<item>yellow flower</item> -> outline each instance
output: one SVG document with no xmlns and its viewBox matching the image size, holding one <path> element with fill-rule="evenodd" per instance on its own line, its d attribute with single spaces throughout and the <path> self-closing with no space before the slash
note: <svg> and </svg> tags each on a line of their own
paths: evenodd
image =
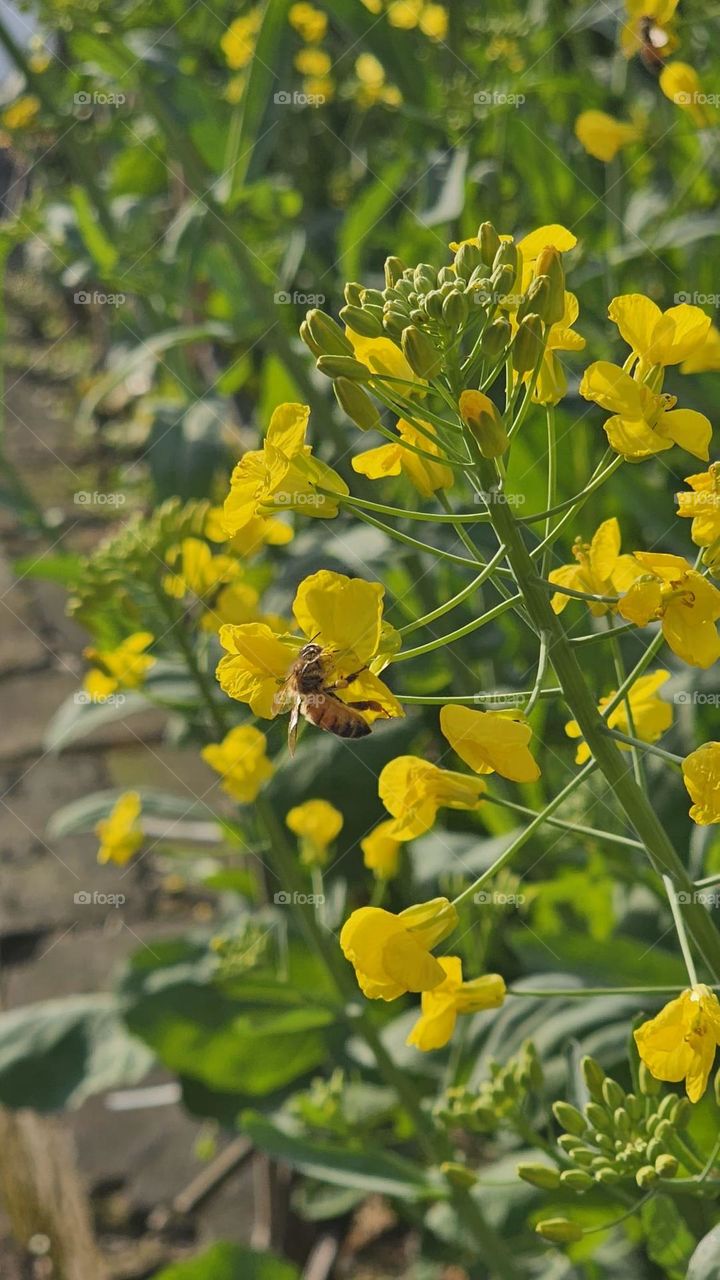
<svg viewBox="0 0 720 1280">
<path fill-rule="evenodd" d="M 281 405 L 273 412 L 262 450 L 248 451 L 237 464 L 232 474 L 230 492 L 223 507 L 223 521 L 228 534 L 234 535 L 250 526 L 257 518 L 271 516 L 273 509 L 296 510 L 313 517 L 335 517 L 339 511 L 337 501 L 317 493 L 315 486 L 319 485 L 340 495 L 347 495 L 349 491 L 344 481 L 328 466 L 312 456 L 312 449 L 304 442 L 310 409 L 300 404 L 287 403 Z"/>
<path fill-rule="evenodd" d="M 497 772 L 502 776 L 516 782 L 532 782 L 539 778 L 540 770 L 528 747 L 533 731 L 518 712 L 475 711 L 467 707 L 452 704 L 443 706 L 440 712 L 440 730 L 458 756 L 477 773 L 482 775 Z"/>
<path fill-rule="evenodd" d="M 408 840 L 424 833 L 432 827 L 439 807 L 472 810 L 478 808 L 486 785 L 479 779 L 443 769 L 419 757 L 407 755 L 396 758 L 384 766 L 379 778 L 379 795 L 389 813 L 395 818 L 391 834 L 397 839 Z"/>
<path fill-rule="evenodd" d="M 264 783 L 272 776 L 274 769 L 266 754 L 267 742 L 264 734 L 254 726 L 242 725 L 231 729 L 221 743 L 208 745 L 202 749 L 201 754 L 204 760 L 223 777 L 222 789 L 236 801 L 244 804 L 253 803 Z"/>
<path fill-rule="evenodd" d="M 620 555 L 621 537 L 619 522 L 613 517 L 601 523 L 589 543 L 584 542 L 578 537 L 575 541 L 572 550 L 576 563 L 561 566 L 549 572 L 548 580 L 554 584 L 596 595 L 614 595 L 628 588 L 641 571 L 631 555 Z M 551 606 L 556 614 L 561 613 L 573 598 L 557 591 L 552 597 Z M 588 602 L 588 607 L 593 616 L 601 616 L 610 612 L 615 606 L 598 602 Z"/>
<path fill-rule="evenodd" d="M 352 466 L 355 471 L 371 479 L 377 479 L 404 474 L 423 497 L 430 497 L 437 489 L 450 487 L 453 482 L 453 471 L 443 464 L 441 447 L 404 419 L 397 421 L 397 428 L 400 439 L 397 444 L 386 444 L 363 452 L 352 458 Z M 437 464 L 403 446 L 403 440 L 438 457 Z M 436 434 L 431 424 L 423 423 L 432 436 Z"/>
<path fill-rule="evenodd" d="M 431 3 L 425 5 L 421 12 L 418 25 L 425 36 L 433 40 L 441 41 L 445 40 L 448 30 L 448 12 L 445 6 L 437 3 Z"/>
<path fill-rule="evenodd" d="M 621 45 L 624 55 L 629 58 L 641 52 L 652 65 L 660 62 L 677 47 L 678 41 L 673 29 L 672 21 L 677 7 L 678 0 L 626 0 L 627 20 L 623 23 L 621 31 Z M 648 55 L 648 45 L 652 52 Z"/>
<path fill-rule="evenodd" d="M 121 688 L 140 688 L 144 682 L 146 673 L 155 663 L 157 659 L 143 652 L 155 640 L 151 632 L 137 632 L 128 637 L 113 650 L 99 650 L 91 646 L 84 650 L 84 656 L 94 665 L 84 678 L 84 688 L 93 700 L 102 700 Z"/>
<path fill-rule="evenodd" d="M 311 799 L 291 809 L 286 816 L 286 823 L 289 828 L 300 840 L 300 859 L 306 865 L 324 865 L 328 860 L 330 847 L 341 831 L 344 822 L 343 815 L 328 801 L 321 799 Z"/>
<path fill-rule="evenodd" d="M 638 461 L 678 445 L 704 461 L 708 459 L 712 428 L 708 418 L 695 410 L 675 410 L 676 397 L 655 393 L 646 385 L 637 381 L 617 365 L 603 360 L 592 364 L 585 370 L 580 385 L 580 394 L 614 414 L 603 425 L 611 447 L 630 461 Z"/>
<path fill-rule="evenodd" d="M 220 628 L 220 640 L 227 653 L 218 664 L 217 677 L 224 691 L 231 697 L 249 704 L 255 715 L 273 719 L 278 709 L 277 697 L 302 644 L 311 639 L 325 655 L 327 683 L 336 685 L 336 696 L 345 702 L 370 701 L 377 702 L 383 711 L 366 710 L 362 712 L 370 722 L 380 714 L 392 717 L 403 715 L 402 707 L 370 667 L 384 665 L 383 651 L 389 640 L 387 625 L 382 621 L 384 586 L 321 569 L 299 585 L 293 606 L 294 616 L 306 640 L 277 636 L 266 623 L 257 622 Z M 347 685 L 344 680 L 355 673 L 361 673 Z"/>
<path fill-rule="evenodd" d="M 35 121 L 39 113 L 41 105 L 40 101 L 35 95 L 23 95 L 15 100 L 12 104 L 5 108 L 0 117 L 0 123 L 10 130 L 20 130 L 30 127 Z"/>
<path fill-rule="evenodd" d="M 255 588 L 244 582 L 239 582 L 222 588 L 212 608 L 205 613 L 201 620 L 202 630 L 217 632 L 221 625 L 228 624 L 238 625 L 252 621 L 268 621 L 261 614 L 258 607 L 259 601 L 259 593 Z"/>
<path fill-rule="evenodd" d="M 228 66 L 233 70 L 242 70 L 250 63 L 254 55 L 256 38 L 261 25 L 262 15 L 260 7 L 255 7 L 247 15 L 235 19 L 222 36 L 219 42 Z"/>
<path fill-rule="evenodd" d="M 609 727 L 651 743 L 656 742 L 672 724 L 672 707 L 658 696 L 658 691 L 671 676 L 667 670 L 658 670 L 640 677 L 629 691 L 630 717 L 624 699 L 610 714 L 607 721 Z M 577 750 L 575 760 L 578 765 L 590 759 L 591 752 L 586 743 L 581 741 Z M 580 726 L 573 720 L 565 725 L 566 734 L 573 739 L 581 738 Z M 601 713 L 615 695 L 615 690 L 599 700 L 598 709 Z M 620 744 L 621 750 L 630 750 L 625 744 Z"/>
<path fill-rule="evenodd" d="M 240 566 L 232 557 L 225 555 L 213 555 L 208 544 L 199 538 L 189 537 L 183 540 L 179 547 L 172 548 L 167 557 L 171 563 L 179 559 L 180 565 L 176 573 L 164 576 L 162 585 L 166 593 L 174 598 L 181 599 L 188 593 L 201 600 L 212 595 L 220 585 L 228 582 L 239 575 Z"/>
<path fill-rule="evenodd" d="M 641 294 L 630 294 L 615 297 L 608 306 L 608 316 L 616 325 L 622 337 L 644 368 L 655 366 L 665 367 L 683 362 L 704 345 L 710 329 L 711 320 L 699 307 L 683 302 L 662 312 L 655 302 Z"/>
<path fill-rule="evenodd" d="M 691 1102 L 696 1103 L 704 1094 L 715 1057 L 716 1048 L 720 1041 L 720 1004 L 715 994 L 704 984 L 695 984 L 671 1001 L 652 1019 L 644 1023 L 633 1033 L 640 1057 L 655 1079 L 675 1083 L 685 1079 L 687 1097 Z"/>
<path fill-rule="evenodd" d="M 414 373 L 400 348 L 389 338 L 382 337 L 372 338 L 357 334 L 346 327 L 345 334 L 353 347 L 356 358 L 370 368 L 373 373 L 396 378 L 417 384 L 417 388 L 403 386 L 399 381 L 395 389 L 405 395 L 424 392 L 427 384 Z M 394 384 L 390 384 L 391 390 Z"/>
<path fill-rule="evenodd" d="M 310 44 L 318 44 L 326 35 L 328 22 L 326 14 L 309 3 L 293 3 L 290 8 L 288 15 L 288 21 L 303 40 Z"/>
<path fill-rule="evenodd" d="M 331 71 L 332 61 L 329 54 L 323 49 L 312 47 L 305 47 L 296 54 L 294 61 L 295 67 L 302 75 L 310 77 L 325 77 Z"/>
<path fill-rule="evenodd" d="M 500 974 L 488 974 L 464 983 L 462 976 L 462 960 L 456 956 L 443 956 L 438 961 L 446 976 L 443 982 L 430 990 L 423 992 L 421 1000 L 422 1013 L 405 1042 L 425 1052 L 444 1047 L 452 1037 L 458 1013 L 470 1014 L 502 1006 L 506 992 L 506 984 Z"/>
<path fill-rule="evenodd" d="M 107 818 L 97 823 L 95 832 L 100 842 L 97 858 L 99 863 L 115 862 L 119 865 L 124 865 L 129 861 L 141 846 L 143 839 L 142 829 L 138 821 L 141 810 L 140 795 L 134 791 L 124 793 L 119 797 Z"/>
<path fill-rule="evenodd" d="M 714 463 L 707 471 L 686 477 L 684 483 L 690 486 L 693 492 L 677 494 L 678 516 L 686 518 L 692 518 L 691 533 L 692 540 L 698 547 L 708 547 L 720 537 L 720 463 Z"/>
<path fill-rule="evenodd" d="M 639 626 L 644 626 L 654 619 L 660 619 L 665 640 L 673 652 L 690 665 L 708 669 L 720 656 L 720 642 L 715 623 L 720 617 L 720 591 L 681 557 L 667 554 L 636 552 L 635 557 L 643 572 L 618 603 L 618 611 L 623 617 Z"/>
<path fill-rule="evenodd" d="M 335 92 L 335 83 L 332 77 L 326 75 L 324 76 L 307 76 L 303 82 L 303 90 L 308 96 L 316 98 L 320 102 L 329 102 L 333 100 Z"/>
<path fill-rule="evenodd" d="M 445 973 L 437 959 L 431 953 L 432 949 L 456 927 L 458 920 L 457 912 L 447 898 L 437 898 L 411 907 L 397 915 L 378 907 L 364 907 L 354 911 L 344 925 L 340 935 L 340 944 L 345 956 L 354 966 L 359 987 L 367 997 L 373 999 L 393 1000 L 406 993 L 430 990 L 445 980 Z"/>
<path fill-rule="evenodd" d="M 359 844 L 363 853 L 364 865 L 373 872 L 377 879 L 389 880 L 397 874 L 400 851 L 402 842 L 393 835 L 395 824 L 393 820 L 385 820 L 377 825 Z"/>
<path fill-rule="evenodd" d="M 692 820 L 699 825 L 710 825 L 720 822 L 720 742 L 708 742 L 697 749 L 685 758 L 682 767 L 684 782 L 693 803 L 689 812 Z"/>
<path fill-rule="evenodd" d="M 586 152 L 600 161 L 608 163 L 614 159 L 620 149 L 637 141 L 642 136 L 640 131 L 635 125 L 618 120 L 603 111 L 595 110 L 588 110 L 581 113 L 575 121 L 575 134 Z"/>
<path fill-rule="evenodd" d="M 562 365 L 554 352 L 559 351 L 582 351 L 586 345 L 586 339 L 572 328 L 579 315 L 579 306 L 576 295 L 566 290 L 564 296 L 565 310 L 562 319 L 549 327 L 546 337 L 545 351 L 533 397 L 535 403 L 552 405 L 560 402 L 567 390 L 567 379 Z M 529 372 L 523 376 L 523 381 L 528 382 L 533 374 Z"/>
<path fill-rule="evenodd" d="M 659 85 L 665 96 L 688 114 L 698 128 L 708 127 L 713 121 L 706 104 L 708 95 L 703 93 L 699 76 L 693 67 L 684 62 L 676 61 L 664 67 L 660 74 Z"/>
<path fill-rule="evenodd" d="M 681 374 L 687 374 L 707 372 L 715 372 L 720 370 L 720 330 L 715 326 L 711 324 L 704 342 L 681 364 L 680 369 Z"/>
<path fill-rule="evenodd" d="M 275 546 L 286 545 L 293 537 L 293 531 L 290 525 L 276 518 L 256 516 L 250 519 L 229 541 L 229 549 L 240 557 L 249 558 L 258 552 L 264 545 Z M 213 506 L 208 511 L 203 531 L 205 537 L 213 542 L 221 543 L 228 542 L 229 535 L 224 522 L 224 510 L 222 506 Z"/>
<path fill-rule="evenodd" d="M 424 5 L 422 0 L 391 0 L 387 12 L 389 23 L 396 28 L 406 30 L 414 29 L 419 23 Z"/>
</svg>

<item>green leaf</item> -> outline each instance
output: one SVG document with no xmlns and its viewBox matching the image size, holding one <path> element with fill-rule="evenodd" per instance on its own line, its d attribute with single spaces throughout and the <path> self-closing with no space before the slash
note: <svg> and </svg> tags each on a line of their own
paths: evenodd
<svg viewBox="0 0 720 1280">
<path fill-rule="evenodd" d="M 128 788 L 112 788 L 89 793 L 55 811 L 48 822 L 46 830 L 49 839 L 56 840 L 69 835 L 93 830 L 97 822 L 108 815 L 119 797 Z M 192 820 L 194 816 L 206 821 L 208 814 L 206 806 L 200 803 L 189 808 L 187 797 L 140 786 L 135 788 L 140 796 L 143 816 L 173 819 L 172 834 L 174 839 L 183 839 L 182 819 Z M 216 825 L 208 822 L 208 828 Z"/>
<path fill-rule="evenodd" d="M 203 1254 L 192 1260 L 171 1265 L 155 1275 L 154 1280 L 299 1280 L 300 1273 L 294 1265 L 265 1253 L 259 1253 L 243 1246 L 227 1242 L 218 1242 Z"/>
<path fill-rule="evenodd" d="M 147 447 L 147 456 L 158 499 L 162 500 L 177 495 L 184 500 L 207 497 L 212 491 L 214 478 L 221 472 L 228 474 L 230 467 L 229 455 L 223 440 L 225 414 L 221 402 L 211 396 L 180 410 L 176 405 L 160 406 L 156 412 Z"/>
<path fill-rule="evenodd" d="M 698 1244 L 690 1259 L 686 1280 L 720 1280 L 720 1224 L 711 1229 Z"/>
<path fill-rule="evenodd" d="M 76 216 L 78 228 L 84 244 L 102 278 L 107 279 L 111 274 L 117 262 L 118 252 L 101 227 L 90 199 L 86 191 L 79 187 L 71 187 L 69 194 Z"/>
<path fill-rule="evenodd" d="M 254 150 L 277 77 L 281 44 L 288 31 L 287 15 L 291 0 L 266 0 L 263 10 L 263 16 L 247 78 L 242 103 L 235 122 L 231 129 L 227 160 L 231 197 L 240 193 L 248 175 Z"/>
<path fill-rule="evenodd" d="M 54 714 L 46 729 L 43 744 L 46 751 L 59 752 L 69 744 L 85 737 L 104 725 L 125 719 L 129 716 L 148 709 L 150 705 L 146 697 L 138 692 L 128 692 L 102 702 L 92 702 L 80 688 L 76 694 L 69 695 Z"/>
<path fill-rule="evenodd" d="M 686 1226 L 673 1200 L 668 1195 L 658 1194 L 642 1205 L 641 1218 L 646 1237 L 646 1247 L 650 1259 L 661 1267 L 671 1280 L 685 1280 L 688 1263 L 696 1240 Z"/>
</svg>

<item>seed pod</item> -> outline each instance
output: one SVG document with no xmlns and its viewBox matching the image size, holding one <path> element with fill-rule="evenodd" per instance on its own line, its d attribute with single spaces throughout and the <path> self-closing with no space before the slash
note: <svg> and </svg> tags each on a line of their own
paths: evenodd
<svg viewBox="0 0 720 1280">
<path fill-rule="evenodd" d="M 468 303 L 464 294 L 455 291 L 443 300 L 442 307 L 442 320 L 454 331 L 459 331 L 466 321 L 468 313 Z"/>
<path fill-rule="evenodd" d="M 399 258 L 390 255 L 385 261 L 384 270 L 386 285 L 390 287 L 394 286 L 402 277 L 405 269 L 403 264 Z"/>
<path fill-rule="evenodd" d="M 676 1158 L 669 1154 L 661 1154 L 655 1161 L 654 1167 L 660 1177 L 673 1178 L 677 1172 L 679 1166 Z"/>
<path fill-rule="evenodd" d="M 511 340 L 512 332 L 509 321 L 503 316 L 495 320 L 485 329 L 480 342 L 480 350 L 484 357 L 493 360 L 497 359 L 506 348 Z"/>
<path fill-rule="evenodd" d="M 306 320 L 300 323 L 299 333 L 302 340 L 316 359 L 323 354 L 323 351 L 313 339 L 308 325 Z"/>
<path fill-rule="evenodd" d="M 322 355 L 316 362 L 318 370 L 332 379 L 341 378 L 346 378 L 358 381 L 366 381 L 372 376 L 369 368 L 353 357 L 344 355 Z"/>
<path fill-rule="evenodd" d="M 527 315 L 519 326 L 511 349 L 513 368 L 520 374 L 533 371 L 540 358 L 544 348 L 544 334 L 542 320 L 535 314 Z"/>
<path fill-rule="evenodd" d="M 587 1123 L 581 1112 L 575 1106 L 565 1101 L 561 1100 L 553 1103 L 552 1110 L 556 1120 L 567 1132 L 576 1136 L 583 1136 L 587 1131 Z"/>
<path fill-rule="evenodd" d="M 429 379 L 435 377 L 440 371 L 442 367 L 442 357 L 427 334 L 415 326 L 411 325 L 403 330 L 401 342 L 403 353 L 411 368 L 419 377 Z"/>
<path fill-rule="evenodd" d="M 625 1099 L 625 1095 L 623 1090 L 619 1084 L 613 1079 L 606 1077 L 602 1086 L 602 1093 L 603 1099 L 607 1106 L 612 1110 L 623 1106 Z"/>
<path fill-rule="evenodd" d="M 368 309 L 348 305 L 341 309 L 339 315 L 348 328 L 362 336 L 373 337 L 382 336 L 383 332 L 382 325 Z"/>
<path fill-rule="evenodd" d="M 361 298 L 364 286 L 356 282 L 347 282 L 344 287 L 344 296 L 348 305 L 357 306 L 361 305 Z"/>
<path fill-rule="evenodd" d="M 459 408 L 461 417 L 477 444 L 483 457 L 494 458 L 501 456 L 507 450 L 509 439 L 503 422 L 494 403 L 484 393 L 474 390 L 467 390 L 460 393 Z M 579 1133 L 585 1130 L 573 1130 L 569 1124 L 563 1126 L 571 1132 Z"/>
<path fill-rule="evenodd" d="M 642 1189 L 650 1188 L 658 1179 L 658 1175 L 654 1167 L 650 1165 L 643 1165 L 637 1172 L 635 1176 L 636 1184 Z"/>
<path fill-rule="evenodd" d="M 602 1086 L 605 1079 L 605 1073 L 599 1064 L 590 1056 L 586 1054 L 581 1061 L 581 1068 L 587 1089 L 592 1099 L 600 1103 L 603 1099 Z"/>
<path fill-rule="evenodd" d="M 561 1185 L 566 1186 L 577 1191 L 582 1191 L 586 1190 L 593 1185 L 593 1177 L 588 1173 L 582 1170 L 577 1169 L 575 1170 L 566 1170 L 561 1173 L 560 1178 Z"/>
<path fill-rule="evenodd" d="M 420 263 L 415 268 L 413 275 L 414 286 L 417 292 L 423 294 L 436 287 L 438 275 L 436 269 L 429 264 L 425 263 Z"/>
<path fill-rule="evenodd" d="M 338 403 L 343 410 L 360 429 L 365 430 L 376 428 L 380 423 L 380 415 L 374 403 L 359 384 L 345 377 L 333 380 L 333 389 Z"/>
<path fill-rule="evenodd" d="M 565 276 L 561 253 L 553 247 L 549 246 L 542 249 L 535 262 L 534 273 L 536 277 L 544 276 L 549 279 L 550 295 L 548 307 L 548 313 L 545 317 L 547 323 L 551 325 L 562 321 L 565 311 Z"/>
<path fill-rule="evenodd" d="M 491 222 L 487 221 L 481 224 L 478 230 L 478 239 L 481 258 L 483 263 L 488 267 L 492 266 L 501 244 L 498 234 Z"/>
<path fill-rule="evenodd" d="M 319 309 L 315 308 L 307 313 L 306 320 L 312 339 L 322 351 L 323 355 L 354 356 L 352 345 L 334 319 Z"/>
<path fill-rule="evenodd" d="M 641 1061 L 639 1067 L 639 1083 L 641 1092 L 646 1096 L 656 1096 L 660 1091 L 660 1082 L 654 1078 L 645 1063 Z"/>
<path fill-rule="evenodd" d="M 550 1242 L 560 1244 L 578 1242 L 584 1234 L 582 1227 L 568 1219 L 560 1217 L 555 1218 L 541 1221 L 536 1225 L 535 1230 L 542 1238 Z"/>
<path fill-rule="evenodd" d="M 467 280 L 475 269 L 484 264 L 479 247 L 471 242 L 466 243 L 461 244 L 455 255 L 454 264 L 458 276 Z"/>
<path fill-rule="evenodd" d="M 550 283 L 547 277 L 540 276 L 532 280 L 527 290 L 523 296 L 517 309 L 517 320 L 521 321 L 525 316 L 531 313 L 538 314 L 543 321 L 547 322 L 550 298 Z"/>
<path fill-rule="evenodd" d="M 558 1187 L 560 1180 L 560 1174 L 556 1168 L 544 1164 L 527 1162 L 517 1165 L 517 1174 L 521 1179 L 538 1188 L 552 1190 Z"/>
</svg>

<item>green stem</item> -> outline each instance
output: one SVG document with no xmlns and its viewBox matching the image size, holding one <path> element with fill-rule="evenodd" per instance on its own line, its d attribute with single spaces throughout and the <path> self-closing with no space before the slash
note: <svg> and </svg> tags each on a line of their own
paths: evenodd
<svg viewBox="0 0 720 1280">
<path fill-rule="evenodd" d="M 583 490 L 571 498 L 556 504 L 550 509 L 527 516 L 518 516 L 516 521 L 520 524 L 529 524 L 543 521 L 549 516 L 569 511 L 575 514 L 575 508 L 579 508 L 591 494 L 601 487 L 617 468 L 622 459 L 615 459 L 608 467 L 596 472 L 594 476 Z M 545 535 L 547 539 L 556 540 L 552 531 Z"/>
<path fill-rule="evenodd" d="M 519 691 L 511 694 L 496 693 L 457 695 L 438 695 L 426 696 L 395 693 L 399 701 L 412 705 L 442 705 L 446 704 L 477 705 L 490 704 L 489 709 L 495 710 L 522 709 L 525 705 L 520 699 L 529 699 L 534 691 Z M 562 690 L 556 686 L 540 690 L 539 697 L 543 699 L 553 698 L 562 694 Z"/>
<path fill-rule="evenodd" d="M 507 990 L 509 995 L 528 998 L 577 998 L 628 995 L 657 995 L 676 994 L 686 990 L 686 986 L 671 985 L 667 986 L 598 987 L 594 988 L 585 987 L 542 989 L 531 988 L 525 989 L 518 989 L 510 985 Z"/>
<path fill-rule="evenodd" d="M 671 764 L 678 766 L 682 765 L 683 758 L 659 747 L 655 744 L 644 741 L 635 736 L 626 734 L 614 729 L 607 730 L 610 737 L 636 750 L 643 751 L 653 754 Z"/>
<path fill-rule="evenodd" d="M 690 986 L 695 987 L 698 981 L 694 962 L 689 945 L 684 921 L 679 910 L 678 898 L 671 878 L 663 874 L 663 881 L 667 895 L 685 964 L 688 974 Z"/>
<path fill-rule="evenodd" d="M 471 621 L 458 629 L 424 644 L 408 650 L 402 651 L 392 657 L 392 664 L 411 659 L 436 650 L 461 638 L 488 624 L 508 610 L 516 606 L 521 597 L 515 596 L 507 600 L 503 600 L 480 617 Z"/>
<path fill-rule="evenodd" d="M 546 815 L 545 820 L 548 825 L 564 830 L 576 835 L 582 835 L 591 838 L 626 847 L 642 850 L 643 846 L 640 842 L 631 838 L 580 824 L 573 823 Z M 483 798 L 485 802 L 495 803 L 511 811 L 527 817 L 535 818 L 539 816 L 538 811 L 518 803 L 488 793 Z"/>
<path fill-rule="evenodd" d="M 477 568 L 478 560 L 472 560 L 422 542 L 381 521 L 361 510 L 357 510 L 357 515 L 360 520 L 384 532 L 391 538 L 435 557 L 448 560 L 466 567 Z"/>
<path fill-rule="evenodd" d="M 317 493 L 332 498 L 340 504 L 386 515 L 395 518 L 401 518 L 417 521 L 448 524 L 465 523 L 488 523 L 490 519 L 489 513 L 485 512 L 456 514 L 443 512 L 411 511 L 364 499 L 359 499 L 350 495 L 342 495 L 315 484 L 314 488 Z"/>
<path fill-rule="evenodd" d="M 480 573 L 465 587 L 452 598 L 427 614 L 399 629 L 401 635 L 405 636 L 418 629 L 431 623 L 451 611 L 474 593 L 491 574 L 493 570 L 504 556 L 504 549 L 502 546 L 496 554 Z"/>
</svg>

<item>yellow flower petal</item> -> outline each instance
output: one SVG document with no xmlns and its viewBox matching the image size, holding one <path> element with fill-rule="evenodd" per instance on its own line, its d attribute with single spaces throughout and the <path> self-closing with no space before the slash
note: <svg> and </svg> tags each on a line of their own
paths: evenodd
<svg viewBox="0 0 720 1280">
<path fill-rule="evenodd" d="M 528 748 L 532 733 L 530 726 L 520 718 L 511 717 L 501 712 L 477 711 L 452 703 L 441 708 L 440 717 L 441 732 L 462 760 L 479 774 L 487 774 L 495 771 L 515 782 L 533 782 L 540 776 L 540 770 Z"/>
</svg>

